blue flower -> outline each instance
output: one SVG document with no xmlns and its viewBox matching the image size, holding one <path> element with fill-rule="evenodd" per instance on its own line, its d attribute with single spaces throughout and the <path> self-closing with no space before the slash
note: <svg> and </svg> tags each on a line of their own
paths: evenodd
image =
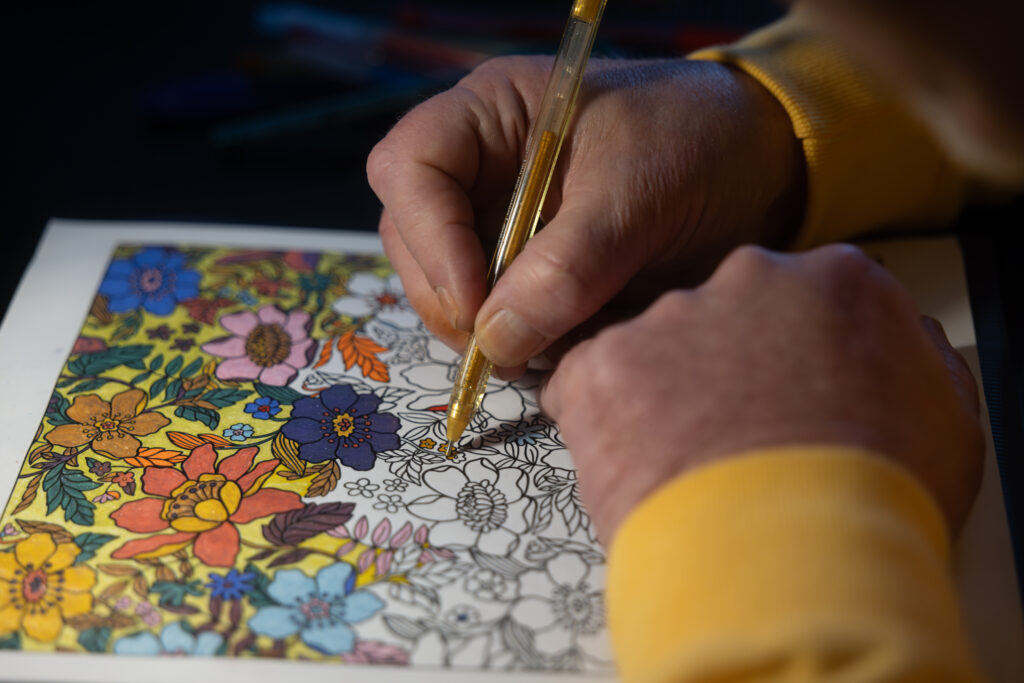
<svg viewBox="0 0 1024 683">
<path fill-rule="evenodd" d="M 184 268 L 185 257 L 180 251 L 155 247 L 146 247 L 128 258 L 113 260 L 98 291 L 108 297 L 108 309 L 115 313 L 143 308 L 151 314 L 165 316 L 171 313 L 179 301 L 198 297 L 200 276 L 198 272 Z"/>
<path fill-rule="evenodd" d="M 343 464 L 356 470 L 370 470 L 373 466 L 377 453 L 398 448 L 399 442 L 397 431 L 400 425 L 398 418 L 390 414 L 375 412 L 382 399 L 373 394 L 358 394 L 348 385 L 335 385 L 322 392 L 316 397 L 306 397 L 294 401 L 290 420 L 282 427 L 282 433 L 288 438 L 299 443 L 299 457 L 309 462 L 320 462 L 336 458 Z"/>
<path fill-rule="evenodd" d="M 210 596 L 224 600 L 239 600 L 246 594 L 253 590 L 252 582 L 255 578 L 255 572 L 239 572 L 235 569 L 231 569 L 225 577 L 215 574 L 209 574 L 210 582 L 205 585 L 212 590 Z"/>
<path fill-rule="evenodd" d="M 121 655 L 174 655 L 209 656 L 217 654 L 224 642 L 223 635 L 213 631 L 205 631 L 198 634 L 190 633 L 180 621 L 165 625 L 159 637 L 148 631 L 120 638 L 113 646 L 114 653 Z"/>
<path fill-rule="evenodd" d="M 278 604 L 261 608 L 248 622 L 249 628 L 256 633 L 279 639 L 298 633 L 302 641 L 310 647 L 324 653 L 334 655 L 353 651 L 356 634 L 349 625 L 367 619 L 384 607 L 384 603 L 372 593 L 362 590 L 354 591 L 355 571 L 348 563 L 337 563 L 320 569 L 314 581 L 299 569 L 280 570 L 267 588 L 267 594 Z"/>
<path fill-rule="evenodd" d="M 244 441 L 253 436 L 254 432 L 253 428 L 250 425 L 242 423 L 236 423 L 223 431 L 222 434 L 224 437 L 229 438 L 233 441 Z"/>
<path fill-rule="evenodd" d="M 244 408 L 245 412 L 252 415 L 256 419 L 261 419 L 266 420 L 280 412 L 281 408 L 278 400 L 266 397 L 260 397 L 254 401 L 246 404 Z"/>
</svg>

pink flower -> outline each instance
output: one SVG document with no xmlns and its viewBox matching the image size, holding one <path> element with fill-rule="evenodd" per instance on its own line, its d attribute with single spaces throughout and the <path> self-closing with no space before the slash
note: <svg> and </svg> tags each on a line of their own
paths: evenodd
<svg viewBox="0 0 1024 683">
<path fill-rule="evenodd" d="M 308 336 L 312 321 L 308 313 L 297 310 L 286 313 L 271 304 L 256 311 L 243 311 L 223 316 L 219 322 L 232 336 L 220 338 L 202 345 L 202 351 L 225 358 L 216 368 L 216 377 L 226 380 L 257 380 L 267 385 L 284 386 L 293 380 L 299 370 L 311 363 L 315 348 L 314 342 Z"/>
</svg>

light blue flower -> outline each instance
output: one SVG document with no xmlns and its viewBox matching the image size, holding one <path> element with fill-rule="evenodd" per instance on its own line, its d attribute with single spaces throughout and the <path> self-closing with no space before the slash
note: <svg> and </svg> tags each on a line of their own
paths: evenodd
<svg viewBox="0 0 1024 683">
<path fill-rule="evenodd" d="M 148 656 L 167 654 L 172 655 L 207 656 L 216 655 L 224 643 L 223 635 L 213 631 L 205 631 L 198 634 L 193 634 L 186 630 L 181 621 L 167 624 L 162 630 L 159 637 L 148 631 L 120 638 L 113 646 L 114 654 Z"/>
<path fill-rule="evenodd" d="M 352 652 L 355 642 L 355 633 L 348 625 L 368 619 L 385 605 L 376 595 L 364 590 L 355 591 L 355 570 L 348 563 L 336 563 L 320 570 L 314 580 L 298 569 L 280 570 L 266 589 L 267 594 L 278 604 L 261 608 L 248 622 L 249 628 L 254 632 L 277 639 L 285 638 L 297 633 L 306 645 L 321 652 L 331 655 Z"/>
<path fill-rule="evenodd" d="M 222 433 L 224 437 L 229 438 L 233 441 L 244 441 L 254 435 L 254 429 L 250 425 L 242 423 L 237 423 L 225 429 Z"/>
</svg>

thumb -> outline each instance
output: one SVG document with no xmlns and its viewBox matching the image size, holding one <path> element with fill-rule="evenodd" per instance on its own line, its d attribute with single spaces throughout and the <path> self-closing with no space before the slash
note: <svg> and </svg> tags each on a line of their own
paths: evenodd
<svg viewBox="0 0 1024 683">
<path fill-rule="evenodd" d="M 525 362 L 595 313 L 625 286 L 642 265 L 641 249 L 621 227 L 612 224 L 608 219 L 615 214 L 593 201 L 572 201 L 567 197 L 552 220 L 531 240 L 498 281 L 478 312 L 475 327 L 478 343 L 483 353 L 498 366 L 511 367 Z"/>
<path fill-rule="evenodd" d="M 952 379 L 961 404 L 969 410 L 971 414 L 976 415 L 980 414 L 980 399 L 978 393 L 977 385 L 964 357 L 951 345 L 940 322 L 931 316 L 923 315 L 921 319 L 925 332 L 940 353 Z"/>
</svg>

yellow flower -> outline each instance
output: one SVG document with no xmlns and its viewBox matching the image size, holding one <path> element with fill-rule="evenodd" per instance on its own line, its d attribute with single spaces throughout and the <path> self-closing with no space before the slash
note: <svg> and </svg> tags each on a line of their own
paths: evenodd
<svg viewBox="0 0 1024 683">
<path fill-rule="evenodd" d="M 135 437 L 151 434 L 171 423 L 167 418 L 157 412 L 143 412 L 146 402 L 146 393 L 137 389 L 129 389 L 114 396 L 109 403 L 92 394 L 77 396 L 67 411 L 67 415 L 75 424 L 59 425 L 43 437 L 52 444 L 65 447 L 80 447 L 90 443 L 94 451 L 116 459 L 125 459 L 136 455 L 142 443 Z"/>
<path fill-rule="evenodd" d="M 66 618 L 86 613 L 92 609 L 93 598 L 90 592 L 96 581 L 94 570 L 72 566 L 80 551 L 79 547 L 71 542 L 55 544 L 50 534 L 36 533 L 17 543 L 13 552 L 0 553 L 0 633 L 7 634 L 23 629 L 28 636 L 43 642 L 56 641 Z"/>
</svg>

